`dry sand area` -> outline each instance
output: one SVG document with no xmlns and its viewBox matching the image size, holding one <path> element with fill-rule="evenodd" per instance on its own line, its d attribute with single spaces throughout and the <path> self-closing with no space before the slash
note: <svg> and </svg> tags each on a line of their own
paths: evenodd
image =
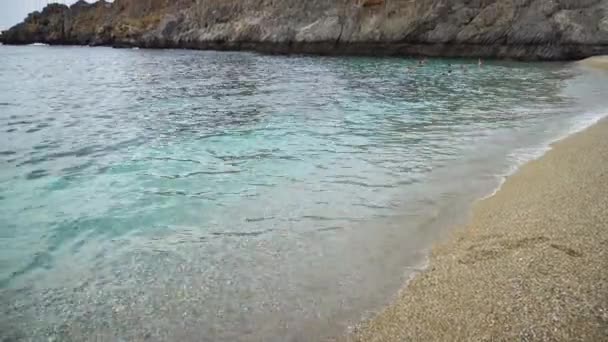
<svg viewBox="0 0 608 342">
<path fill-rule="evenodd" d="M 608 56 L 594 56 L 596 57 L 591 57 L 586 59 L 579 62 L 579 64 L 590 67 L 598 69 L 601 69 L 608 70 Z"/>
<path fill-rule="evenodd" d="M 527 164 L 507 180 L 501 189 L 493 197 L 476 203 L 468 226 L 456 232 L 452 238 L 433 249 L 429 268 L 413 279 L 397 300 L 374 319 L 361 325 L 347 340 L 352 341 L 608 341 L 608 120 L 603 120 L 586 130 L 559 142 L 543 157 Z"/>
</svg>

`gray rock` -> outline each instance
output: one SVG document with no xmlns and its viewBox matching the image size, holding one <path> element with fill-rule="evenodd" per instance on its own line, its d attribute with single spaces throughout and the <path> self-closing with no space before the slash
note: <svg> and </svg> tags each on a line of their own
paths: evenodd
<svg viewBox="0 0 608 342">
<path fill-rule="evenodd" d="M 310 0 L 306 1 L 296 0 L 117 0 L 112 3 L 102 1 L 92 4 L 81 1 L 69 7 L 62 5 L 48 5 L 43 11 L 30 14 L 24 22 L 4 32 L 0 39 L 4 44 L 25 44 L 34 43 L 154 47 L 158 48 L 249 49 L 269 52 L 296 53 L 453 56 L 556 60 L 561 59 L 576 59 L 598 54 L 608 54 L 608 0 Z"/>
</svg>

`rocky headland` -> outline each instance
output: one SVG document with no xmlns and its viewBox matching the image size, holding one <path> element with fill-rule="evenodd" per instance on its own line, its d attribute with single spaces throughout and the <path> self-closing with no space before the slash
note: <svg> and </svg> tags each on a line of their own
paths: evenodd
<svg viewBox="0 0 608 342">
<path fill-rule="evenodd" d="M 608 0 L 306 0 L 116 0 L 111 3 L 102 0 L 91 4 L 81 1 L 71 6 L 50 4 L 40 12 L 31 13 L 23 22 L 2 33 L 0 41 L 5 44 L 21 44 L 40 43 L 68 45 L 103 45 L 119 47 L 215 49 L 220 50 L 254 50 L 266 52 L 291 53 L 489 57 L 537 60 L 561 60 L 576 59 L 608 53 Z"/>
</svg>

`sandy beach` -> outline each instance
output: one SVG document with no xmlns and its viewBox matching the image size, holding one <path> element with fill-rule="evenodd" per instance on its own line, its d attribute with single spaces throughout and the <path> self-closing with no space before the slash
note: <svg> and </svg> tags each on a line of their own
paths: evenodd
<svg viewBox="0 0 608 342">
<path fill-rule="evenodd" d="M 608 341 L 608 207 L 608 120 L 603 120 L 584 131 L 571 136 L 553 145 L 553 149 L 541 158 L 527 164 L 507 180 L 495 195 L 476 204 L 469 224 L 433 250 L 429 268 L 413 279 L 397 300 L 374 319 L 360 326 L 348 340 L 360 341 Z"/>
<path fill-rule="evenodd" d="M 594 56 L 596 57 L 591 57 L 583 60 L 579 62 L 579 64 L 584 66 L 593 68 L 598 69 L 608 70 L 608 56 Z"/>
</svg>

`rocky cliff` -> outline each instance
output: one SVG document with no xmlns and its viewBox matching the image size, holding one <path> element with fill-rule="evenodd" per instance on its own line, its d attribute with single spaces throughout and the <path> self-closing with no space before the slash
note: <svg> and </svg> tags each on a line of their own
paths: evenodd
<svg viewBox="0 0 608 342">
<path fill-rule="evenodd" d="M 115 0 L 112 4 L 102 0 L 93 4 L 81 1 L 69 7 L 56 4 L 47 6 L 43 11 L 30 14 L 23 22 L 3 33 L 1 39 L 4 44 L 26 44 L 36 42 L 55 44 L 78 44 L 166 48 L 170 47 L 206 49 L 250 49 L 269 52 L 296 52 L 330 54 L 424 55 L 431 56 L 471 56 L 528 59 L 574 59 L 600 54 L 608 54 L 608 0 Z"/>
</svg>

